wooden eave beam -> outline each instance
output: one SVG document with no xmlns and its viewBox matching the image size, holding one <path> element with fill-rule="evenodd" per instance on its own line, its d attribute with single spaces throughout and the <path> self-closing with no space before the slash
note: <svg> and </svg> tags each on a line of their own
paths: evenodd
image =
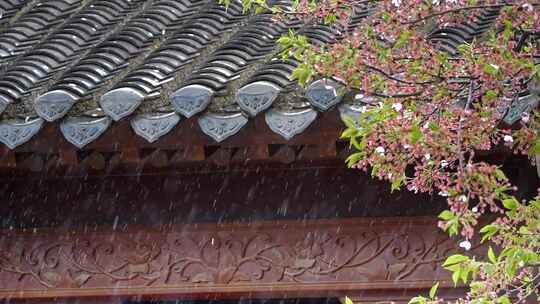
<svg viewBox="0 0 540 304">
<path fill-rule="evenodd" d="M 247 223 L 200 224 L 160 227 L 105 227 L 75 231 L 37 229 L 31 232 L 3 231 L 0 235 L 2 263 L 0 267 L 0 299 L 45 299 L 79 297 L 136 297 L 157 299 L 171 297 L 179 299 L 227 296 L 231 298 L 244 296 L 277 298 L 300 297 L 358 297 L 357 303 L 368 294 L 373 299 L 377 293 L 385 298 L 401 297 L 412 289 L 419 292 L 428 290 L 437 280 L 443 290 L 453 286 L 448 272 L 439 267 L 447 255 L 460 251 L 455 242 L 441 231 L 435 230 L 437 218 L 386 218 L 295 221 L 258 221 Z M 484 248 L 475 248 L 474 253 L 481 253 Z"/>
</svg>

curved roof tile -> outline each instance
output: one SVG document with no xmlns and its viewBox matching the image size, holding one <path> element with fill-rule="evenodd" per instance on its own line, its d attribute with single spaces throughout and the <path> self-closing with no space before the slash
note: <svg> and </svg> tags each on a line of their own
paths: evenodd
<svg viewBox="0 0 540 304">
<path fill-rule="evenodd" d="M 288 140 L 304 131 L 317 119 L 318 113 L 338 106 L 341 116 L 357 117 L 372 100 L 358 94 L 353 97 L 336 79 L 317 79 L 304 89 L 291 79 L 292 72 L 298 64 L 294 59 L 282 59 L 276 44 L 278 38 L 290 29 L 296 30 L 314 44 L 335 43 L 343 37 L 343 33 L 353 31 L 375 7 L 357 6 L 347 27 L 315 24 L 305 25 L 296 20 L 274 23 L 270 13 L 247 15 L 243 12 L 241 0 L 233 0 L 227 9 L 213 0 L 58 0 L 40 1 L 6 0 L 0 4 L 0 8 L 7 12 L 0 20 L 0 112 L 4 112 L 0 121 L 0 141 L 11 150 L 26 142 L 37 133 L 46 121 L 60 120 L 60 130 L 64 137 L 77 148 L 83 148 L 109 129 L 113 122 L 130 116 L 132 131 L 152 143 L 169 132 L 185 118 L 196 116 L 201 131 L 219 143 L 240 131 L 252 117 L 264 112 L 268 128 Z M 474 22 L 437 29 L 428 37 L 443 50 L 455 55 L 459 44 L 470 40 L 486 31 L 498 15 L 498 10 L 486 10 Z M 524 94 L 505 119 L 511 122 L 516 113 L 536 105 L 538 99 Z M 288 6 L 291 1 L 275 1 L 275 5 Z"/>
</svg>

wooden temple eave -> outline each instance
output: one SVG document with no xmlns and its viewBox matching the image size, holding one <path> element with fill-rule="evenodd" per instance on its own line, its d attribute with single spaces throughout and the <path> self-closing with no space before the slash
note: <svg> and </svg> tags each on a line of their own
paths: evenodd
<svg viewBox="0 0 540 304">
<path fill-rule="evenodd" d="M 56 299 L 76 300 L 83 304 L 104 301 L 118 304 L 127 299 L 172 300 L 183 299 L 352 297 L 354 303 L 404 303 L 420 293 L 426 294 L 435 281 L 441 281 L 440 295 L 448 299 L 458 298 L 465 293 L 464 287 L 454 288 L 448 273 L 439 266 L 446 256 L 459 251 L 457 241 L 436 228 L 436 215 L 447 206 L 444 198 L 405 191 L 390 193 L 388 183 L 374 180 L 366 174 L 345 167 L 344 159 L 350 152 L 347 143 L 337 140 L 343 127 L 337 115 L 324 114 L 304 132 L 288 141 L 270 131 L 259 117 L 234 136 L 218 144 L 200 133 L 195 121 L 187 120 L 152 145 L 134 134 L 127 123 L 121 121 L 84 149 L 78 150 L 57 134 L 56 126 L 51 124 L 29 142 L 11 151 L 0 151 L 0 190 L 4 194 L 0 201 L 0 302 L 47 303 Z M 501 165 L 526 198 L 536 191 L 538 180 L 533 170 L 522 170 L 527 160 L 501 153 L 487 156 Z M 482 248 L 475 248 L 470 254 L 482 253 Z"/>
<path fill-rule="evenodd" d="M 267 125 L 263 116 L 258 116 L 251 119 L 249 123 L 236 134 L 228 138 L 219 144 L 202 132 L 195 117 L 187 119 L 157 141 L 153 143 L 149 143 L 143 138 L 135 134 L 127 120 L 122 120 L 113 124 L 108 131 L 83 148 L 86 149 L 108 151 L 116 151 L 132 147 L 147 148 L 171 149 L 181 146 L 197 146 L 218 145 L 227 147 L 250 146 L 261 144 L 301 144 L 305 145 L 319 143 L 322 138 L 336 141 L 345 127 L 340 118 L 338 109 L 320 113 L 318 119 L 311 124 L 307 130 L 288 140 L 271 131 Z M 65 149 L 76 150 L 77 148 L 64 139 L 57 124 L 46 124 L 41 131 L 28 142 L 16 148 L 15 151 L 22 152 L 47 152 Z"/>
<path fill-rule="evenodd" d="M 458 293 L 451 289 L 447 274 L 432 261 L 458 249 L 455 241 L 435 229 L 436 215 L 441 209 L 441 201 L 424 195 L 418 196 L 408 192 L 390 194 L 385 184 L 338 165 L 325 168 L 296 163 L 275 168 L 263 167 L 240 170 L 227 169 L 188 172 L 130 175 L 113 175 L 101 174 L 79 177 L 29 175 L 3 178 L 0 211 L 0 298 L 10 302 L 32 303 L 52 301 L 62 298 L 86 302 L 96 298 L 119 304 L 122 299 L 172 299 L 273 298 L 361 296 L 362 301 L 392 298 L 403 302 L 418 292 L 427 292 L 432 283 L 434 272 L 444 282 L 442 290 L 456 297 Z M 171 263 L 186 257 L 194 262 L 206 258 L 203 270 L 200 263 L 180 271 Z M 246 262 L 246 256 L 260 250 L 264 251 L 255 264 Z M 418 267 L 406 268 L 418 262 Z"/>
<path fill-rule="evenodd" d="M 431 287 L 434 280 L 440 281 L 442 290 L 453 286 L 448 273 L 439 266 L 447 255 L 459 251 L 455 242 L 442 232 L 435 231 L 436 219 L 428 217 L 343 219 L 292 221 L 282 220 L 219 224 L 212 223 L 150 228 L 146 226 L 111 227 L 94 230 L 53 230 L 41 229 L 25 232 L 4 231 L 0 239 L 1 252 L 0 267 L 0 298 L 13 299 L 88 297 L 127 297 L 158 298 L 162 297 L 197 298 L 226 294 L 230 298 L 246 296 L 275 298 L 288 297 L 354 296 L 384 291 L 389 295 L 398 296 L 407 290 L 424 291 Z"/>
<path fill-rule="evenodd" d="M 168 166 L 184 167 L 202 163 L 223 166 L 235 163 L 239 164 L 252 163 L 291 163 L 295 161 L 309 161 L 332 160 L 341 162 L 349 153 L 347 144 L 338 140 L 344 127 L 336 110 L 321 115 L 307 130 L 291 139 L 287 140 L 271 131 L 264 121 L 264 117 L 256 117 L 237 134 L 219 143 L 202 133 L 195 118 L 188 119 L 157 141 L 150 143 L 134 133 L 128 121 L 121 121 L 111 126 L 110 130 L 82 149 L 78 149 L 62 137 L 57 124 L 47 124 L 41 132 L 29 141 L 13 150 L 4 147 L 0 147 L 0 170 L 5 169 L 10 170 L 14 168 L 36 172 L 51 168 L 87 168 L 99 171 L 109 171 L 119 167 L 139 167 L 144 166 L 158 168 Z"/>
</svg>

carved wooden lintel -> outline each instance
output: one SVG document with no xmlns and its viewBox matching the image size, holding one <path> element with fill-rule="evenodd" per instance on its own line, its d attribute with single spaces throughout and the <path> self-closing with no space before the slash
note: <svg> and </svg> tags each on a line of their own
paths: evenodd
<svg viewBox="0 0 540 304">
<path fill-rule="evenodd" d="M 450 286 L 448 273 L 438 267 L 445 256 L 458 250 L 454 241 L 436 230 L 435 219 L 417 218 L 372 219 L 254 222 L 250 224 L 204 224 L 168 227 L 154 230 L 134 228 L 123 230 L 105 229 L 101 232 L 38 231 L 29 233 L 5 232 L 0 235 L 0 298 L 39 298 L 88 296 L 173 295 L 193 296 L 199 294 L 264 294 L 270 296 L 301 296 L 353 294 L 358 291 L 420 289 L 429 288 L 435 279 L 441 281 L 441 286 Z"/>
</svg>

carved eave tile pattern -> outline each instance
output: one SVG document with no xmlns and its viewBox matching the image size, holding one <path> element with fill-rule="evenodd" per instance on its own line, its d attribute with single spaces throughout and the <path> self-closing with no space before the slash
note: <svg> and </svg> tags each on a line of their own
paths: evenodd
<svg viewBox="0 0 540 304">
<path fill-rule="evenodd" d="M 181 119 L 179 115 L 175 112 L 168 113 L 142 114 L 137 116 L 131 120 L 131 125 L 134 132 L 138 135 L 142 137 L 151 143 L 157 140 L 162 136 L 166 134 L 179 123 Z"/>
<path fill-rule="evenodd" d="M 433 281 L 440 281 L 442 287 L 451 286 L 449 273 L 440 268 L 441 262 L 450 254 L 457 252 L 456 242 L 443 233 L 432 231 L 436 219 L 417 218 L 381 219 L 316 220 L 301 222 L 257 222 L 246 224 L 232 224 L 180 226 L 165 230 L 149 230 L 125 229 L 121 231 L 97 232 L 14 233 L 2 233 L 0 239 L 0 297 L 53 297 L 85 295 L 175 294 L 237 292 L 246 293 L 268 292 L 276 296 L 284 293 L 384 289 L 429 288 Z M 474 247 L 470 252 L 478 254 L 479 247 Z"/>
<path fill-rule="evenodd" d="M 288 140 L 307 129 L 311 123 L 317 118 L 317 112 L 311 108 L 305 108 L 303 109 L 294 109 L 288 110 L 276 109 L 272 109 L 266 113 L 265 118 L 267 124 L 273 131 Z"/>
<path fill-rule="evenodd" d="M 81 149 L 88 144 L 96 139 L 107 130 L 111 123 L 111 118 L 107 116 L 103 117 L 96 117 L 82 116 L 80 117 L 70 117 L 62 121 L 60 128 L 62 133 L 66 140 L 74 145 L 78 148 Z"/>
<path fill-rule="evenodd" d="M 258 115 L 264 115 L 269 129 L 288 140 L 306 130 L 319 113 L 341 105 L 341 109 L 364 106 L 363 102 L 348 98 L 346 88 L 336 79 L 316 79 L 298 94 L 299 88 L 290 75 L 299 63 L 292 59 L 282 59 L 277 44 L 279 37 L 290 30 L 300 31 L 314 45 L 332 44 L 342 39 L 344 33 L 353 31 L 375 8 L 371 5 L 361 4 L 355 7 L 348 26 L 336 25 L 303 24 L 298 20 L 275 22 L 269 12 L 254 16 L 244 14 L 241 0 L 233 0 L 227 9 L 216 1 L 194 0 L 89 0 L 40 0 L 32 1 L 10 0 L 0 6 L 5 12 L 0 20 L 0 65 L 5 66 L 0 73 L 0 109 L 3 134 L 2 142 L 11 150 L 26 142 L 37 133 L 43 123 L 34 122 L 31 132 L 23 132 L 16 120 L 32 121 L 37 115 L 49 123 L 57 123 L 65 137 L 78 148 L 84 147 L 109 129 L 108 120 L 93 121 L 96 130 L 90 134 L 73 133 L 85 113 L 100 111 L 114 121 L 130 119 L 133 132 L 151 142 L 158 140 L 186 118 L 197 116 L 202 131 L 215 141 L 222 141 L 232 136 Z M 442 28 L 432 33 L 429 39 L 454 56 L 459 43 L 469 41 L 489 28 L 498 14 L 498 9 L 487 9 L 467 24 Z M 530 90 L 513 103 L 503 120 L 513 124 L 520 116 L 538 105 L 538 90 Z M 233 118 L 222 115 L 231 105 L 243 112 Z M 293 4 L 290 0 L 278 0 L 273 5 L 287 8 Z M 300 115 L 293 104 L 305 102 L 309 103 Z M 177 113 L 163 116 L 164 107 Z M 81 133 L 91 130 L 80 127 Z M 287 113 L 284 108 L 293 108 Z"/>
<path fill-rule="evenodd" d="M 27 119 L 15 119 L 5 120 L 0 122 L 0 141 L 8 147 L 8 148 L 13 149 L 18 146 L 26 142 L 32 138 L 41 128 L 43 124 L 43 119 L 38 117 L 39 118 Z"/>
<path fill-rule="evenodd" d="M 248 121 L 247 117 L 246 117 L 241 113 L 214 113 L 208 112 L 201 116 L 198 120 L 199 125 L 202 131 L 209 136 L 213 138 L 216 142 L 220 142 L 233 135 L 237 133 Z"/>
</svg>

